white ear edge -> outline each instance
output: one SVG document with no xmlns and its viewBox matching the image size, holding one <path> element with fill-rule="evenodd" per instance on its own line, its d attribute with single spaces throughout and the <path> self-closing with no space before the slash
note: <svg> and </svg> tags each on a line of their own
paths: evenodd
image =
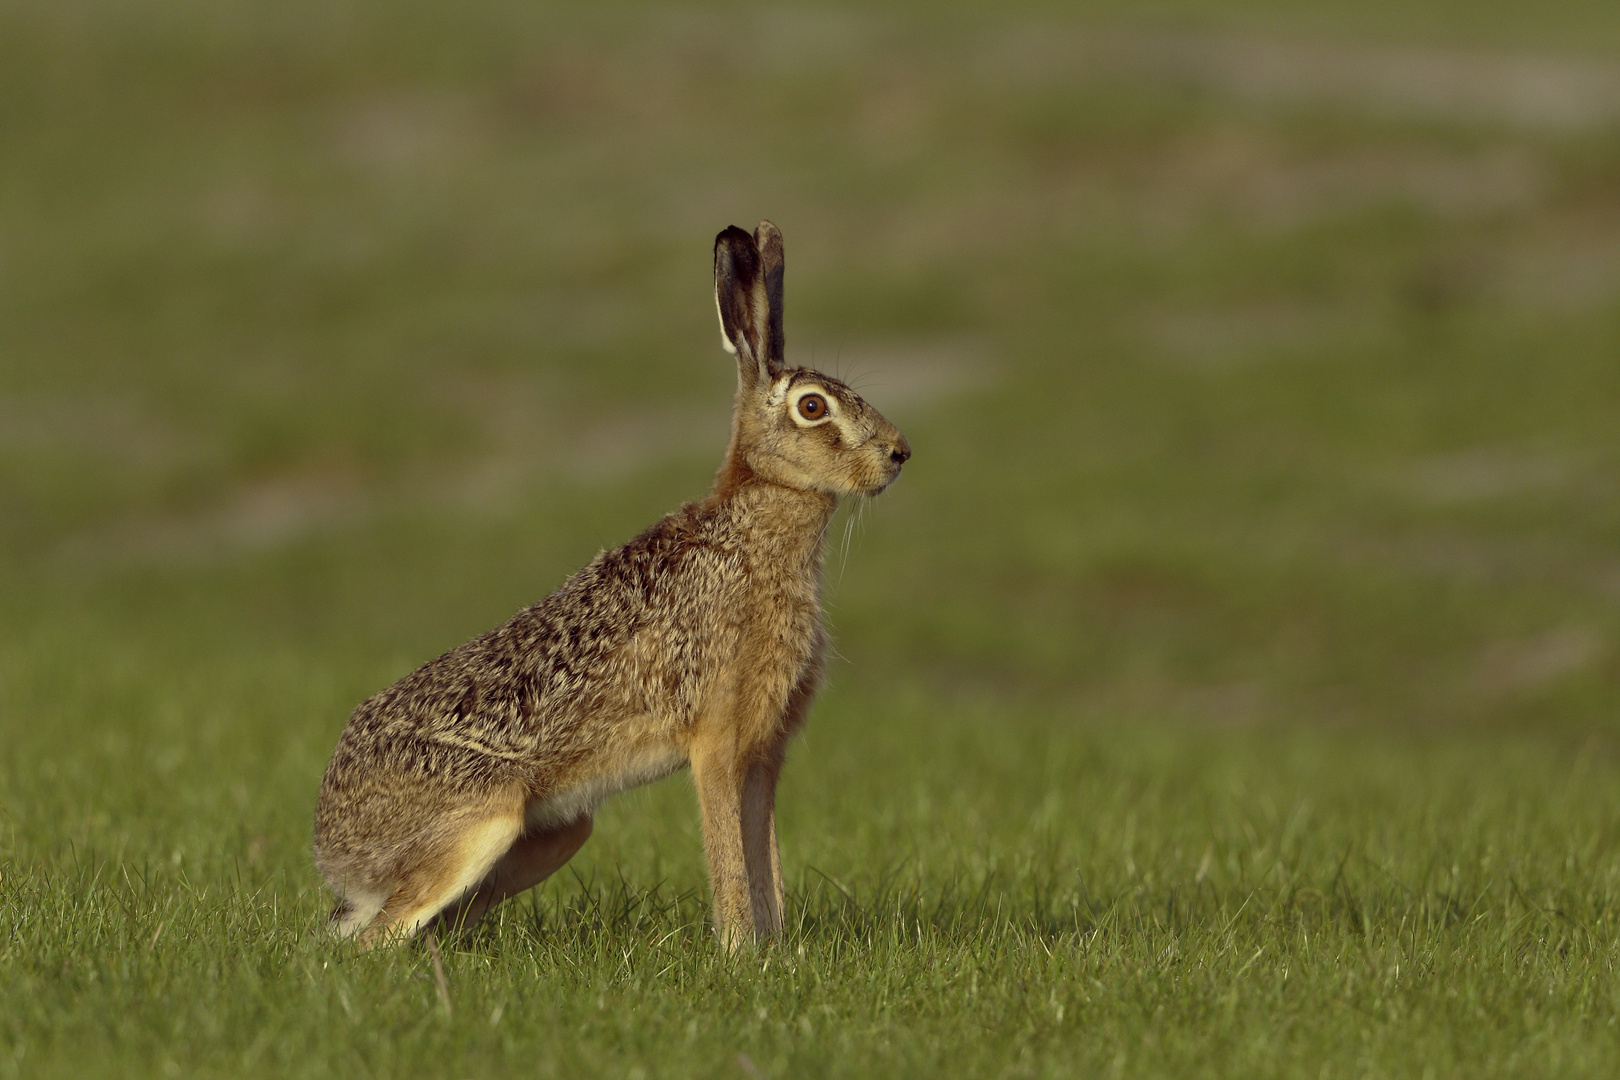
<svg viewBox="0 0 1620 1080">
<path fill-rule="evenodd" d="M 727 353 L 735 355 L 737 351 L 736 344 L 726 335 L 724 317 L 722 312 L 718 288 L 715 293 L 715 303 L 717 315 L 720 324 L 723 348 Z"/>
</svg>

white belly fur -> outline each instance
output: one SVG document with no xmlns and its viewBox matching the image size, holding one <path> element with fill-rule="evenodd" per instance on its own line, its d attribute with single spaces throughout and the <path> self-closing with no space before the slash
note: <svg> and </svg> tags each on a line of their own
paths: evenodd
<svg viewBox="0 0 1620 1080">
<path fill-rule="evenodd" d="M 688 764 L 686 755 L 674 744 L 661 742 L 644 746 L 615 758 L 609 770 L 528 803 L 525 809 L 525 832 L 532 832 L 569 823 L 594 810 L 605 798 L 623 791 L 667 776 Z"/>
</svg>

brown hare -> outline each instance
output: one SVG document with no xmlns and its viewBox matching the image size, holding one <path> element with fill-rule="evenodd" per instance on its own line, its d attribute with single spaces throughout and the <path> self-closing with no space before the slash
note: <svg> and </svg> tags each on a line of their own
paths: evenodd
<svg viewBox="0 0 1620 1080">
<path fill-rule="evenodd" d="M 603 552 L 554 592 L 499 627 L 427 663 L 355 709 L 324 773 L 316 812 L 314 860 L 340 901 L 331 918 L 338 933 L 369 943 L 413 934 L 436 919 L 462 926 L 557 871 L 589 837 L 594 809 L 607 796 L 691 766 L 699 801 L 717 933 L 728 949 L 765 939 L 782 926 L 783 889 L 774 818 L 775 791 L 787 741 L 804 720 L 821 675 L 824 640 L 819 598 L 825 532 L 840 495 L 878 493 L 897 477 L 911 450 L 900 432 L 839 379 L 784 363 L 782 239 L 774 225 L 763 221 L 753 235 L 731 226 L 715 240 L 715 293 L 725 348 L 738 358 L 739 381 L 728 447 L 709 496 L 683 507 L 618 549 Z"/>
</svg>

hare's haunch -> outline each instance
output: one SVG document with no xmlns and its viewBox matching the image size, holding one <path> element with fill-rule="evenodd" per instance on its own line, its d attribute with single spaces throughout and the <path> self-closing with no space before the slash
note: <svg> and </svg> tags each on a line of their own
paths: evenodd
<svg viewBox="0 0 1620 1080">
<path fill-rule="evenodd" d="M 619 549 L 604 552 L 551 594 L 503 625 L 431 661 L 359 706 L 347 722 L 323 778 L 315 822 L 315 862 L 339 898 L 334 928 L 368 942 L 413 934 L 436 919 L 463 925 L 560 868 L 589 837 L 594 809 L 604 797 L 691 765 L 698 795 L 718 935 L 730 947 L 768 937 L 782 927 L 782 878 L 774 819 L 774 795 L 787 741 L 804 720 L 821 673 L 824 642 L 819 596 L 824 534 L 840 495 L 878 493 L 896 478 L 911 449 L 899 431 L 837 378 L 785 364 L 782 322 L 783 249 L 779 230 L 764 221 L 753 235 L 731 226 L 716 238 L 714 274 L 723 345 L 738 358 L 739 380 L 729 444 L 712 490 L 704 501 L 683 506 Z"/>
</svg>

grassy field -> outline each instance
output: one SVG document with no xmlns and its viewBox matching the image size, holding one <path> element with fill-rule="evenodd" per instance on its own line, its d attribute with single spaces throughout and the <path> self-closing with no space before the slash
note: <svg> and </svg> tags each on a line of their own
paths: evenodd
<svg viewBox="0 0 1620 1080">
<path fill-rule="evenodd" d="M 1214 3 L 792 7 L 243 3 L 0 0 L 0 1076 L 1010 1076 L 1611 1077 L 1620 1073 L 1620 56 L 1620 10 L 1611 3 Z M 849 376 L 910 437 L 916 456 L 897 486 L 840 529 L 827 589 L 839 659 L 784 780 L 781 811 L 791 930 L 778 948 L 728 960 L 708 936 L 703 862 L 690 783 L 682 776 L 611 802 L 570 870 L 433 955 L 418 949 L 357 956 L 317 932 L 328 903 L 307 855 L 314 794 L 328 752 L 355 702 L 550 590 L 582 562 L 704 489 L 722 448 L 734 366 L 718 347 L 708 276 L 713 233 L 767 215 L 787 236 L 789 357 Z"/>
</svg>

